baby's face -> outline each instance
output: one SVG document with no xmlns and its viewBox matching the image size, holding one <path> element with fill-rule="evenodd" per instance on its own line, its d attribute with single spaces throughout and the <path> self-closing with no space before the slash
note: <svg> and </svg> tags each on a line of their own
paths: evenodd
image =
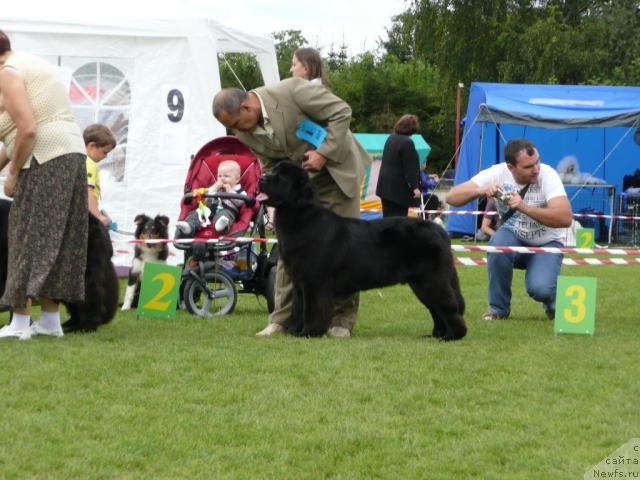
<svg viewBox="0 0 640 480">
<path fill-rule="evenodd" d="M 240 177 L 234 169 L 230 169 L 220 168 L 218 172 L 218 180 L 222 183 L 226 185 L 236 185 L 239 181 Z"/>
</svg>

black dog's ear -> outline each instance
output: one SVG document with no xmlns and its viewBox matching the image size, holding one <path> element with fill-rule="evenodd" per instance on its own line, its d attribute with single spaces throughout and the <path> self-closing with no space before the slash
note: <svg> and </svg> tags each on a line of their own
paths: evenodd
<svg viewBox="0 0 640 480">
<path fill-rule="evenodd" d="M 169 223 L 169 218 L 166 216 L 162 215 L 158 215 L 155 217 L 155 221 L 159 223 L 165 227 L 167 227 Z"/>
<path fill-rule="evenodd" d="M 139 225 L 141 225 L 145 223 L 150 219 L 146 214 L 140 214 L 135 217 L 134 222 L 135 223 Z"/>
<path fill-rule="evenodd" d="M 315 189 L 308 179 L 307 181 L 299 181 L 299 187 L 295 189 L 295 195 L 293 201 L 293 205 L 300 207 L 306 207 L 311 206 L 317 203 L 317 194 Z"/>
</svg>

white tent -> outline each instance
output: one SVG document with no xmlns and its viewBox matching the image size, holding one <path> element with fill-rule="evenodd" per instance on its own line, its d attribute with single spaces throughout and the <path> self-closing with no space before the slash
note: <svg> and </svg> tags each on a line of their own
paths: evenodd
<svg viewBox="0 0 640 480">
<path fill-rule="evenodd" d="M 95 122 L 106 124 L 115 132 L 119 145 L 100 166 L 104 208 L 123 231 L 133 231 L 133 218 L 141 212 L 153 216 L 160 213 L 170 217 L 172 228 L 177 218 L 185 178 L 191 156 L 208 140 L 225 134 L 224 127 L 215 120 L 211 112 L 211 100 L 220 87 L 218 53 L 240 52 L 254 54 L 260 66 L 265 84 L 277 82 L 279 78 L 273 41 L 223 26 L 202 12 L 181 10 L 182 18 L 168 7 L 185 4 L 154 2 L 141 11 L 124 16 L 126 2 L 120 1 L 119 18 L 105 19 L 72 18 L 72 13 L 65 9 L 64 1 L 54 2 L 58 13 L 68 19 L 37 18 L 41 2 L 24 0 L 0 8 L 0 28 L 10 36 L 13 51 L 27 51 L 38 55 L 59 66 L 62 80 L 67 83 L 77 121 L 81 128 Z M 85 9 L 101 9 L 100 4 L 91 5 L 84 3 L 84 17 L 91 14 Z M 126 253 L 123 258 L 114 258 L 115 264 L 130 264 Z M 15 8 L 30 10 L 29 14 L 16 15 Z M 166 18 L 153 19 L 150 14 Z"/>
</svg>

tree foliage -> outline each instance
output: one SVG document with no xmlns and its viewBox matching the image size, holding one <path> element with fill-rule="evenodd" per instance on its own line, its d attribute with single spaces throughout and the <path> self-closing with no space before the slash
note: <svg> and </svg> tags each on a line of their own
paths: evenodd
<svg viewBox="0 0 640 480">
<path fill-rule="evenodd" d="M 402 62 L 392 55 L 386 55 L 380 58 L 371 53 L 365 53 L 334 69 L 329 69 L 329 75 L 334 93 L 347 102 L 353 110 L 352 130 L 357 132 L 378 133 L 389 133 L 397 120 L 401 115 L 408 113 L 416 114 L 421 120 L 421 133 L 433 143 L 432 147 L 437 150 L 444 141 L 435 133 L 431 123 L 439 116 L 439 106 L 437 100 L 438 77 L 435 70 L 421 61 Z"/>
<path fill-rule="evenodd" d="M 405 113 L 416 113 L 421 121 L 423 135 L 433 147 L 430 162 L 440 171 L 454 155 L 456 85 L 461 81 L 467 86 L 477 81 L 521 83 L 640 85 L 640 1 L 628 0 L 409 0 L 405 11 L 391 19 L 387 41 L 382 42 L 378 50 L 349 58 L 346 44 L 331 48 L 323 57 L 333 91 L 350 104 L 353 111 L 353 130 L 360 132 L 388 132 L 398 117 Z M 273 33 L 281 78 L 288 77 L 293 50 L 309 44 L 298 29 Z M 226 55 L 227 59 L 247 89 L 263 84 L 255 59 L 247 55 Z M 237 82 L 227 67 L 221 62 L 222 86 L 238 86 Z M 463 94 L 463 110 L 467 94 Z"/>
<path fill-rule="evenodd" d="M 243 88 L 247 90 L 255 88 L 264 84 L 264 81 L 254 55 L 242 53 L 231 53 L 227 54 L 219 54 L 218 57 L 221 81 L 222 88 Z"/>
<path fill-rule="evenodd" d="M 459 81 L 468 86 L 473 81 L 516 83 L 639 85 L 640 78 L 640 2 L 627 0 L 413 0 L 406 11 L 393 18 L 387 41 L 383 43 L 384 50 L 403 61 L 421 60 L 439 73 L 440 122 L 433 122 L 443 136 L 453 130 L 445 126 L 455 119 L 455 86 Z M 451 137 L 448 146 L 449 153 L 454 151 L 454 141 Z M 447 158 L 431 158 L 442 165 Z"/>
</svg>

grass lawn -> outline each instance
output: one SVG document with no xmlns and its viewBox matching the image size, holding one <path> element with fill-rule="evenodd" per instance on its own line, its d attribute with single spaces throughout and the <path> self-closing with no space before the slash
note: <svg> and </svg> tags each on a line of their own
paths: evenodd
<svg viewBox="0 0 640 480">
<path fill-rule="evenodd" d="M 62 339 L 36 338 L 27 342 L 3 341 L 0 346 L 4 366 L 0 374 L 4 407 L 0 414 L 0 478 L 61 479 L 81 478 L 168 479 L 180 478 L 295 479 L 337 478 L 434 479 L 581 479 L 587 469 L 639 433 L 640 365 L 638 361 L 640 268 L 633 266 L 601 266 L 593 267 L 563 267 L 563 274 L 599 277 L 595 336 L 556 336 L 540 305 L 525 297 L 523 274 L 516 271 L 512 318 L 495 323 L 479 320 L 486 306 L 486 271 L 484 267 L 458 267 L 467 307 L 468 336 L 460 342 L 444 343 L 424 337 L 433 326 L 428 313 L 404 286 L 363 293 L 354 339 L 255 338 L 254 334 L 266 324 L 266 305 L 251 296 L 241 296 L 235 312 L 223 318 L 203 319 L 179 312 L 175 321 L 136 317 L 134 313 L 119 314 L 112 324 L 91 335 L 70 335 Z"/>
</svg>

